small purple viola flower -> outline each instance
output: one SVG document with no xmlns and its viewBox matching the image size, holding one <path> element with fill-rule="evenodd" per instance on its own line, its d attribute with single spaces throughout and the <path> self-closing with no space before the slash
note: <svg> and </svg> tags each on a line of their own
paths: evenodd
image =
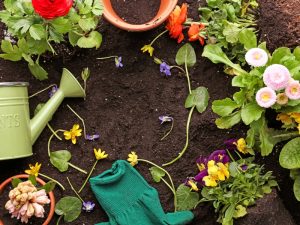
<svg viewBox="0 0 300 225">
<path fill-rule="evenodd" d="M 236 150 L 236 144 L 238 139 L 229 139 L 224 142 L 226 149 L 231 150 Z"/>
<path fill-rule="evenodd" d="M 120 56 L 121 57 L 116 57 L 115 60 L 115 64 L 117 68 L 123 67 L 123 65 L 121 61 L 122 61 L 122 57 Z"/>
<path fill-rule="evenodd" d="M 208 172 L 206 168 L 205 170 L 200 171 L 194 178 L 194 179 L 198 184 L 205 185 L 205 182 L 204 184 L 203 178 L 206 176 L 208 176 Z"/>
<path fill-rule="evenodd" d="M 172 122 L 173 121 L 173 117 L 169 116 L 159 116 L 159 119 L 161 123 L 159 124 L 162 124 L 166 122 Z"/>
<path fill-rule="evenodd" d="M 225 164 L 229 162 L 230 160 L 229 156 L 228 156 L 226 151 L 224 150 L 217 150 L 213 152 L 212 152 L 210 156 L 208 157 L 208 161 L 213 160 L 216 162 L 220 162 Z"/>
<path fill-rule="evenodd" d="M 49 92 L 49 98 L 50 98 L 56 93 L 58 89 L 57 85 L 54 85 Z"/>
<path fill-rule="evenodd" d="M 90 212 L 94 209 L 95 205 L 93 202 L 89 201 L 85 202 L 83 202 L 82 206 L 82 210 L 86 212 Z"/>
<path fill-rule="evenodd" d="M 163 73 L 167 76 L 171 76 L 171 74 L 170 69 L 171 69 L 169 65 L 164 62 L 163 61 L 160 65 L 160 72 Z"/>
<path fill-rule="evenodd" d="M 199 171 L 201 171 L 205 169 L 206 169 L 207 164 L 208 160 L 208 158 L 206 157 L 200 156 L 196 161 L 196 163 L 198 167 Z"/>
<path fill-rule="evenodd" d="M 245 164 L 241 165 L 240 167 L 242 171 L 246 171 L 248 168 L 249 167 Z"/>
<path fill-rule="evenodd" d="M 85 138 L 87 140 L 94 141 L 100 138 L 100 135 L 99 134 L 95 134 L 91 135 L 87 134 Z"/>
</svg>

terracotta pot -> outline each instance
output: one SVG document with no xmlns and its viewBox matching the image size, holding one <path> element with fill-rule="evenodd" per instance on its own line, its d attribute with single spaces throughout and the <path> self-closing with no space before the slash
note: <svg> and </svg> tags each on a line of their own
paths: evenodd
<svg viewBox="0 0 300 225">
<path fill-rule="evenodd" d="M 44 225 L 48 225 L 50 222 L 54 214 L 55 208 L 55 200 L 53 192 L 49 192 L 48 194 L 50 199 L 50 211 L 47 218 L 46 219 L 43 224 Z M 2 192 L 8 184 L 10 184 L 13 178 L 25 179 L 29 177 L 29 175 L 25 174 L 21 174 L 9 178 L 5 180 L 5 181 L 1 183 L 0 188 L 0 195 Z M 36 179 L 39 184 L 43 185 L 46 183 L 43 180 L 37 177 Z M 0 219 L 0 225 L 4 225 L 4 224 Z"/>
<path fill-rule="evenodd" d="M 130 24 L 121 19 L 115 12 L 112 7 L 111 2 L 110 0 L 102 0 L 104 8 L 104 17 L 111 23 L 117 27 L 129 31 L 144 31 L 152 29 L 158 26 L 164 22 L 168 17 L 175 7 L 176 5 L 178 0 L 161 0 L 161 2 L 159 10 L 156 16 L 150 21 L 146 23 L 142 24 L 134 25 L 136 24 Z"/>
</svg>

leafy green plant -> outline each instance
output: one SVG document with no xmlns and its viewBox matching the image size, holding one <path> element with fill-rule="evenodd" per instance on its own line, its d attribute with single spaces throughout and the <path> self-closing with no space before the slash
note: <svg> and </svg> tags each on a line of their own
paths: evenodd
<svg viewBox="0 0 300 225">
<path fill-rule="evenodd" d="M 61 198 L 57 203 L 55 207 L 55 213 L 60 216 L 57 222 L 58 225 L 63 217 L 64 219 L 64 221 L 67 222 L 71 222 L 77 219 L 81 213 L 82 203 L 80 199 L 76 197 L 68 196 Z"/>
<path fill-rule="evenodd" d="M 7 27 L 7 31 L 10 35 L 7 40 L 2 40 L 1 45 L 1 49 L 3 52 L 0 57 L 7 60 L 15 61 L 19 61 L 23 59 L 28 62 L 28 66 L 30 71 L 37 79 L 42 80 L 47 79 L 48 73 L 40 64 L 40 56 L 49 51 L 56 55 L 55 47 L 58 44 L 65 41 L 69 42 L 73 46 L 77 46 L 81 48 L 99 48 L 102 41 L 102 35 L 96 30 L 103 11 L 103 7 L 101 1 L 85 0 L 75 0 L 73 6 L 69 11 L 68 15 L 59 17 L 52 19 L 45 19 L 36 13 L 32 5 L 32 1 L 23 1 L 5 0 L 4 3 L 5 9 L 0 12 L 0 19 Z"/>
<path fill-rule="evenodd" d="M 254 32 L 256 27 L 255 9 L 259 6 L 256 0 L 206 0 L 208 6 L 199 8 L 202 23 L 207 24 L 206 26 L 207 44 L 211 44 L 216 45 L 221 48 L 225 52 L 229 59 L 241 62 L 243 64 L 245 63 L 244 59 L 245 47 L 247 51 L 252 45 L 256 44 L 256 36 Z"/>
</svg>

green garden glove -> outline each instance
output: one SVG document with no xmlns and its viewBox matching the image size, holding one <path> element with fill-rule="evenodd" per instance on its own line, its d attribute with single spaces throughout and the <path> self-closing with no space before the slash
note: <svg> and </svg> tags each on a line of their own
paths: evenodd
<svg viewBox="0 0 300 225">
<path fill-rule="evenodd" d="M 110 222 L 100 223 L 97 225 L 184 225 L 189 223 L 194 217 L 193 213 L 189 211 L 183 211 L 165 214 L 160 203 L 157 191 L 147 183 L 141 175 L 127 162 L 123 160 L 117 160 L 112 166 L 112 168 L 95 177 L 90 179 L 91 188 L 100 204 L 107 214 Z"/>
</svg>

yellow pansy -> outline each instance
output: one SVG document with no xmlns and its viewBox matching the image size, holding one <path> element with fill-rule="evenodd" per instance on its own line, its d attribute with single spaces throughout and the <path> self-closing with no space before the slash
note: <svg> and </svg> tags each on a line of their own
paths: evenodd
<svg viewBox="0 0 300 225">
<path fill-rule="evenodd" d="M 199 163 L 201 164 L 197 163 L 197 168 L 198 166 L 199 171 L 202 171 L 206 169 L 206 167 L 204 163 Z"/>
<path fill-rule="evenodd" d="M 292 124 L 292 119 L 288 114 L 284 113 L 281 113 L 277 115 L 276 120 L 281 121 L 283 124 L 288 125 Z"/>
<path fill-rule="evenodd" d="M 73 144 L 76 144 L 76 140 L 77 142 L 76 137 L 82 136 L 81 135 L 82 129 L 79 129 L 79 125 L 78 124 L 74 124 L 71 130 L 69 131 L 65 131 L 64 134 L 66 140 L 71 140 Z"/>
<path fill-rule="evenodd" d="M 208 175 L 209 176 L 205 176 L 203 179 L 204 183 L 205 181 L 205 186 L 213 187 L 217 186 L 217 183 L 215 177 Z"/>
<path fill-rule="evenodd" d="M 244 154 L 245 154 L 249 153 L 249 149 L 250 150 L 247 146 L 246 142 L 244 138 L 239 138 L 241 139 L 238 139 L 236 143 L 234 143 L 236 146 L 238 151 L 239 151 Z"/>
<path fill-rule="evenodd" d="M 196 183 L 194 181 L 190 180 L 188 182 L 189 186 L 190 184 L 191 189 L 195 191 L 199 191 L 199 190 Z"/>
<path fill-rule="evenodd" d="M 149 52 L 150 56 L 154 55 L 153 54 L 154 48 L 150 45 L 144 45 L 141 49 L 141 50 L 144 54 L 144 52 Z"/>
<path fill-rule="evenodd" d="M 33 175 L 36 177 L 38 176 L 39 171 L 41 167 L 41 163 L 40 165 L 37 161 L 36 164 L 34 166 L 31 164 L 29 164 L 29 168 L 31 169 L 25 170 L 25 172 L 26 174 Z"/>
<path fill-rule="evenodd" d="M 293 113 L 289 113 L 290 117 L 294 119 L 299 125 L 300 121 L 300 113 L 294 112 Z"/>
<path fill-rule="evenodd" d="M 218 179 L 222 181 L 223 181 L 227 178 L 229 178 L 230 174 L 229 175 L 228 165 L 224 165 L 223 163 L 219 162 L 218 161 L 217 165 L 219 169 L 218 172 Z"/>
<path fill-rule="evenodd" d="M 98 150 L 95 148 L 94 149 L 94 153 L 97 160 L 99 160 L 104 159 L 108 157 L 108 153 L 107 155 L 105 151 L 101 151 L 100 147 Z"/>
<path fill-rule="evenodd" d="M 134 151 L 130 151 L 132 152 L 128 154 L 128 158 L 127 161 L 130 162 L 131 165 L 134 166 L 137 164 L 138 164 L 138 156 Z"/>
<path fill-rule="evenodd" d="M 208 169 L 207 170 L 209 175 L 216 176 L 218 175 L 218 170 L 219 170 L 218 166 L 215 165 L 215 161 L 214 160 L 210 160 L 207 164 Z"/>
</svg>

